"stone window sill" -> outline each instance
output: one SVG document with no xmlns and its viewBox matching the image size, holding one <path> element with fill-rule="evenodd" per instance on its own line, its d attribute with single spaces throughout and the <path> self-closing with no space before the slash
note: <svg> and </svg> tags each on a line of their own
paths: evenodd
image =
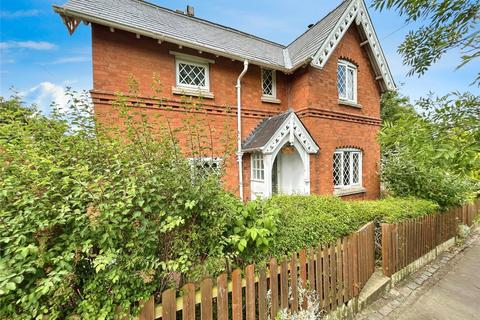
<svg viewBox="0 0 480 320">
<path fill-rule="evenodd" d="M 172 93 L 176 95 L 181 95 L 199 97 L 210 99 L 214 99 L 214 95 L 212 92 L 196 89 L 180 87 L 177 87 L 173 86 L 172 89 Z"/>
<path fill-rule="evenodd" d="M 340 99 L 338 102 L 339 104 L 340 105 L 352 107 L 360 109 L 362 108 L 362 105 L 354 102 Z"/>
<path fill-rule="evenodd" d="M 282 101 L 278 99 L 273 97 L 267 96 L 262 96 L 261 99 L 261 101 L 267 103 L 280 104 L 281 102 Z"/>
<path fill-rule="evenodd" d="M 335 189 L 334 191 L 334 195 L 339 196 L 344 196 L 357 194 L 364 193 L 366 192 L 366 188 L 362 187 L 354 187 L 350 188 L 340 189 Z"/>
</svg>

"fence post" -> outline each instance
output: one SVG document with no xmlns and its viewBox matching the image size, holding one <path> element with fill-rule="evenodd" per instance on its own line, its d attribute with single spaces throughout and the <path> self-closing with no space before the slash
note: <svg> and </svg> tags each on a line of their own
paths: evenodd
<svg viewBox="0 0 480 320">
<path fill-rule="evenodd" d="M 243 316 L 242 311 L 242 283 L 241 270 L 239 269 L 235 269 L 232 273 L 232 319 L 235 320 L 242 320 Z"/>
<path fill-rule="evenodd" d="M 246 319 L 249 320 L 255 320 L 256 309 L 255 306 L 256 305 L 255 300 L 255 274 L 254 265 L 248 265 L 246 268 Z"/>
<path fill-rule="evenodd" d="M 183 286 L 183 301 L 182 320 L 194 320 L 195 318 L 195 286 L 193 283 L 189 283 Z"/>
<path fill-rule="evenodd" d="M 382 244 L 381 242 L 382 248 L 382 268 L 385 275 L 389 277 L 392 275 L 391 264 L 390 259 L 391 261 L 391 256 L 390 254 L 391 250 L 391 246 L 390 237 L 391 239 L 390 227 L 391 225 L 384 223 L 381 224 L 382 232 Z"/>
<path fill-rule="evenodd" d="M 175 320 L 176 318 L 176 294 L 175 290 L 171 289 L 167 290 L 162 293 L 162 320 Z"/>
<path fill-rule="evenodd" d="M 152 295 L 148 300 L 144 300 L 140 301 L 141 310 L 140 311 L 139 316 L 139 320 L 154 320 L 155 318 L 154 298 Z"/>
<path fill-rule="evenodd" d="M 217 316 L 218 320 L 228 320 L 228 278 L 226 273 L 222 273 L 217 279 Z M 194 317 L 191 319 L 194 320 Z"/>
</svg>

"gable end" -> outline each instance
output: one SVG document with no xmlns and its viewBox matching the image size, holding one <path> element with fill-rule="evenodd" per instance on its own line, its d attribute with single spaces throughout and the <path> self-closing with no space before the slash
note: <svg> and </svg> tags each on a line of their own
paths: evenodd
<svg viewBox="0 0 480 320">
<path fill-rule="evenodd" d="M 334 51 L 351 25 L 355 21 L 363 42 L 370 46 L 364 46 L 375 70 L 377 80 L 380 80 L 382 91 L 395 90 L 396 88 L 394 81 L 377 37 L 371 20 L 366 7 L 364 1 L 360 0 L 356 0 L 351 2 L 349 7 L 338 21 L 334 28 L 322 45 L 314 55 L 311 64 L 315 68 L 323 68 Z"/>
</svg>

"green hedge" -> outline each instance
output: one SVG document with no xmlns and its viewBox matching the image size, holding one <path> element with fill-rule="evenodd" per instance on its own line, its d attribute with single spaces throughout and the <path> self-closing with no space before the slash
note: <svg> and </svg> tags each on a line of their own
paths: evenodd
<svg viewBox="0 0 480 320">
<path fill-rule="evenodd" d="M 279 257 L 294 251 L 321 243 L 327 243 L 354 232 L 361 226 L 369 221 L 388 222 L 393 222 L 429 214 L 438 210 L 438 206 L 430 201 L 411 198 L 393 198 L 371 201 L 344 201 L 337 197 L 331 196 L 317 196 L 313 195 L 305 196 L 277 196 L 267 200 L 266 206 L 279 211 L 278 227 L 271 246 L 270 254 Z"/>
<path fill-rule="evenodd" d="M 439 206 L 435 203 L 428 200 L 413 198 L 388 198 L 380 200 L 372 200 L 351 202 L 350 206 L 354 208 L 359 220 L 363 222 L 374 220 L 380 222 L 393 223 L 430 214 L 439 211 Z"/>
</svg>

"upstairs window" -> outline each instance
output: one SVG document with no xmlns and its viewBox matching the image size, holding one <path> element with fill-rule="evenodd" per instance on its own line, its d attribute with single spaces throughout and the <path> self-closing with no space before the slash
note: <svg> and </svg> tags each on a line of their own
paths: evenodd
<svg viewBox="0 0 480 320">
<path fill-rule="evenodd" d="M 253 153 L 251 158 L 252 176 L 252 180 L 263 181 L 264 181 L 264 163 L 263 154 L 259 153 Z"/>
<path fill-rule="evenodd" d="M 347 61 L 340 60 L 338 64 L 337 77 L 337 82 L 339 97 L 340 100 L 342 100 L 353 103 L 357 103 L 357 67 L 353 64 Z"/>
<path fill-rule="evenodd" d="M 359 187 L 362 186 L 362 152 L 357 149 L 338 149 L 334 152 L 333 159 L 333 182 L 336 189 Z"/>
<path fill-rule="evenodd" d="M 263 69 L 261 70 L 262 74 L 262 93 L 263 97 L 276 98 L 276 74 L 274 70 L 268 69 Z"/>
<path fill-rule="evenodd" d="M 192 89 L 198 89 L 206 91 L 209 91 L 209 64 L 207 63 L 196 62 L 185 60 L 180 59 L 176 59 L 176 81 L 177 87 Z"/>
</svg>

